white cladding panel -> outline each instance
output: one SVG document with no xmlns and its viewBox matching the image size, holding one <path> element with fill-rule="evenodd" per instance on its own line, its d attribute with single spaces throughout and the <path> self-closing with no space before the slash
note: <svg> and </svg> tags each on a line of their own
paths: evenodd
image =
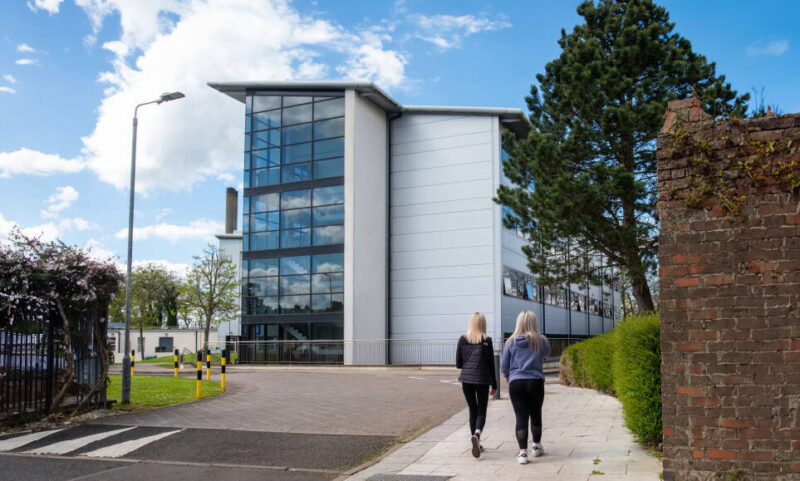
<svg viewBox="0 0 800 481">
<path fill-rule="evenodd" d="M 463 334 L 470 314 L 478 310 L 486 315 L 490 336 L 493 330 L 496 299 L 496 260 L 494 185 L 496 181 L 494 169 L 499 168 L 499 138 L 496 117 L 447 115 L 405 114 L 391 123 L 391 288 L 391 334 L 394 339 L 447 338 L 454 339 Z"/>
<path fill-rule="evenodd" d="M 344 339 L 384 339 L 389 335 L 386 331 L 387 285 L 387 174 L 387 144 L 386 113 L 351 90 L 346 91 L 345 142 L 345 288 Z M 345 362 L 358 361 L 356 353 L 345 352 Z"/>
</svg>

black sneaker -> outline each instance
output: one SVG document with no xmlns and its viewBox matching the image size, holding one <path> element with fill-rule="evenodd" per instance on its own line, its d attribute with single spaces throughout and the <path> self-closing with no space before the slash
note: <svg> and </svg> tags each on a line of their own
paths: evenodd
<svg viewBox="0 0 800 481">
<path fill-rule="evenodd" d="M 473 435 L 471 438 L 472 446 L 472 454 L 475 458 L 479 458 L 482 450 L 480 445 L 478 436 Z"/>
</svg>

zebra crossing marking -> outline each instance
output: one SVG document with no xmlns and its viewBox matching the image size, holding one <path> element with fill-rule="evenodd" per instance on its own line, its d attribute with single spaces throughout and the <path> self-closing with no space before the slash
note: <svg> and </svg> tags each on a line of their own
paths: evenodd
<svg viewBox="0 0 800 481">
<path fill-rule="evenodd" d="M 146 445 L 169 436 L 184 431 L 180 428 L 179 430 L 164 432 L 142 438 L 126 441 L 97 449 L 93 451 L 81 454 L 82 456 L 93 457 L 115 458 L 124 456 Z"/>
<path fill-rule="evenodd" d="M 0 441 L 0 452 L 9 451 L 23 446 L 39 440 L 52 434 L 62 431 L 64 428 L 52 430 L 36 432 Z"/>
<path fill-rule="evenodd" d="M 79 449 L 91 443 L 134 429 L 136 426 L 126 428 L 103 432 L 51 444 L 24 452 L 27 454 L 54 454 L 59 455 L 68 453 Z"/>
</svg>

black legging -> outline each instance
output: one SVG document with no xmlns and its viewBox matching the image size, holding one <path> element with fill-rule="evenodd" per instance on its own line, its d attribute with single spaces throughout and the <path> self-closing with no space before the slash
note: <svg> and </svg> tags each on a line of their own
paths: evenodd
<svg viewBox="0 0 800 481">
<path fill-rule="evenodd" d="M 489 385 L 462 383 L 462 389 L 469 408 L 469 422 L 472 435 L 478 430 L 483 430 L 485 423 L 488 403 Z"/>
<path fill-rule="evenodd" d="M 520 449 L 527 449 L 528 429 L 528 419 L 530 419 L 530 426 L 533 437 L 533 441 L 538 444 L 541 440 L 542 430 L 542 408 L 544 393 L 544 380 L 540 379 L 522 379 L 512 381 L 509 385 L 509 392 L 511 401 L 516 417 L 516 435 Z"/>
</svg>

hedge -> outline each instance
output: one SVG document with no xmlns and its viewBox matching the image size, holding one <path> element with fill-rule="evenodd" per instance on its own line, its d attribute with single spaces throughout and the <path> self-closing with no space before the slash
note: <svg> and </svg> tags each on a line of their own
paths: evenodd
<svg viewBox="0 0 800 481">
<path fill-rule="evenodd" d="M 629 316 L 614 330 L 573 345 L 564 350 L 561 360 L 561 379 L 566 384 L 595 389 L 616 394 L 622 404 L 626 425 L 642 443 L 657 444 L 662 440 L 660 323 L 657 313 L 639 316 Z"/>
</svg>

